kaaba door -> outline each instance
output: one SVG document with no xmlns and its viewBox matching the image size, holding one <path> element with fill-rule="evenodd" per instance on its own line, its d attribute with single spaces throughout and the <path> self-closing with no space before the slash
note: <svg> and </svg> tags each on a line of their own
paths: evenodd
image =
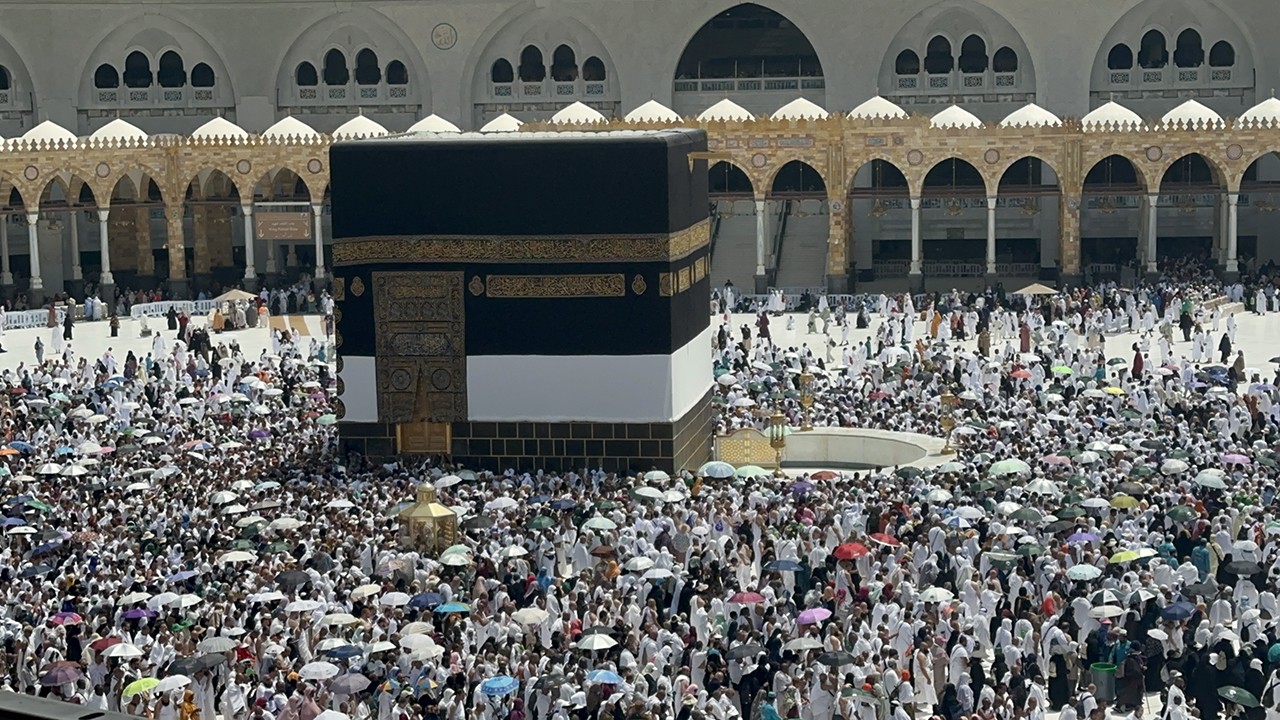
<svg viewBox="0 0 1280 720">
<path fill-rule="evenodd" d="M 373 276 L 379 421 L 400 424 L 449 423 L 467 420 L 465 325 L 463 274 L 459 272 L 374 272 Z M 418 437 L 425 429 L 410 434 Z"/>
</svg>

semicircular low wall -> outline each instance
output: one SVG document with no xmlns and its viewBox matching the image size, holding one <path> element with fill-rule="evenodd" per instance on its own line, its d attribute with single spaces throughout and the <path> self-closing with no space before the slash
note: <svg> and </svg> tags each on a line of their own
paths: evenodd
<svg viewBox="0 0 1280 720">
<path fill-rule="evenodd" d="M 940 454 L 945 442 L 942 438 L 921 434 L 862 428 L 816 428 L 811 431 L 794 432 L 788 436 L 782 462 L 783 468 L 846 469 L 889 468 L 901 466 L 928 467 L 946 462 L 953 456 Z"/>
</svg>

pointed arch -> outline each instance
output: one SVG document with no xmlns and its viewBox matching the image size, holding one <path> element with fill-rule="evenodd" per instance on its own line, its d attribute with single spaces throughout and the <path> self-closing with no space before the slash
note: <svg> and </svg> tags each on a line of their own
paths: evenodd
<svg viewBox="0 0 1280 720">
<path fill-rule="evenodd" d="M 193 24 L 185 17 L 180 21 L 160 12 L 140 8 L 117 16 L 118 24 L 102 30 L 101 35 L 85 39 L 92 50 L 88 55 L 80 74 L 82 107 L 101 107 L 107 103 L 99 94 L 95 84 L 99 69 L 104 65 L 109 65 L 121 73 L 122 86 L 144 88 L 160 85 L 157 75 L 161 61 L 171 51 L 177 57 L 164 60 L 167 68 L 178 69 L 174 59 L 181 60 L 183 86 L 192 82 L 187 70 L 204 63 L 215 82 L 202 92 L 201 103 L 208 108 L 211 101 L 215 107 L 235 106 L 236 98 L 234 81 L 221 54 L 208 40 L 219 35 Z M 128 58 L 135 53 L 141 53 L 142 58 L 134 57 L 131 75 Z M 105 93 L 122 99 L 125 93 Z M 191 94 L 183 93 L 184 101 L 191 99 Z M 173 79 L 166 72 L 166 80 L 172 83 Z"/>
</svg>

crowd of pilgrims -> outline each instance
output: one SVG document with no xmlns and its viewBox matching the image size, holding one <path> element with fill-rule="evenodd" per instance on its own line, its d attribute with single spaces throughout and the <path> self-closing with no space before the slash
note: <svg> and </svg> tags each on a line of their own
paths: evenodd
<svg viewBox="0 0 1280 720">
<path fill-rule="evenodd" d="M 0 681 L 4 689 L 162 720 L 365 720 L 781 720 L 964 720 L 1150 718 L 1278 717 L 1280 521 L 1276 513 L 1276 386 L 1259 372 L 1192 360 L 1180 333 L 1162 349 L 1163 328 L 1188 315 L 1194 331 L 1229 334 L 1232 306 L 1207 306 L 1225 290 L 1203 276 L 1170 274 L 1158 286 L 1084 288 L 1051 295 L 883 296 L 845 310 L 826 334 L 809 313 L 770 315 L 743 334 L 728 317 L 713 356 L 719 428 L 762 427 L 776 407 L 801 424 L 798 377 L 813 372 L 813 423 L 939 434 L 946 412 L 956 421 L 954 457 L 910 467 L 775 475 L 713 462 L 681 474 L 459 467 L 412 458 L 374 460 L 343 452 L 335 431 L 334 378 L 323 347 L 304 348 L 285 337 L 256 357 L 217 337 L 208 361 L 193 370 L 186 345 L 165 340 L 155 346 L 150 371 L 120 375 L 106 361 L 89 373 L 50 356 L 40 366 L 3 369 L 3 536 L 0 540 Z M 456 545 L 427 551 L 407 540 L 398 517 L 427 481 L 460 522 Z M 813 323 L 801 346 L 775 346 L 768 327 L 791 321 Z M 1136 331 L 1135 347 L 1109 348 L 1119 331 Z M 960 401 L 952 410 L 938 400 L 949 391 Z"/>
</svg>

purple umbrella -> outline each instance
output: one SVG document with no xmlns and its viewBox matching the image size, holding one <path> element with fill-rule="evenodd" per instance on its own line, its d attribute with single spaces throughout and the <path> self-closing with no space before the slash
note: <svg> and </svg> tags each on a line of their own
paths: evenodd
<svg viewBox="0 0 1280 720">
<path fill-rule="evenodd" d="M 267 430 L 263 429 L 256 429 L 251 431 L 248 435 L 251 439 L 262 439 L 270 437 L 271 433 Z"/>
<path fill-rule="evenodd" d="M 797 481 L 790 486 L 791 491 L 797 494 L 803 494 L 812 490 L 814 486 L 810 483 L 806 481 Z"/>
<path fill-rule="evenodd" d="M 132 620 L 152 617 L 156 616 L 157 613 L 148 609 L 142 608 L 135 608 L 124 612 L 123 618 Z"/>
<path fill-rule="evenodd" d="M 797 616 L 797 625 L 804 625 L 817 624 L 829 618 L 833 613 L 825 608 L 820 607 L 818 608 L 811 608 L 803 611 Z"/>
<path fill-rule="evenodd" d="M 1249 465 L 1251 461 L 1249 458 L 1243 455 L 1231 453 L 1222 455 L 1222 461 L 1226 464 L 1232 464 Z"/>
<path fill-rule="evenodd" d="M 76 682 L 83 676 L 83 672 L 79 668 L 64 666 L 52 670 L 43 676 L 40 680 L 41 685 L 48 687 L 55 687 Z"/>
<path fill-rule="evenodd" d="M 1067 542 L 1074 543 L 1095 542 L 1099 540 L 1099 536 L 1093 533 L 1085 532 L 1077 532 L 1067 538 Z"/>
</svg>

